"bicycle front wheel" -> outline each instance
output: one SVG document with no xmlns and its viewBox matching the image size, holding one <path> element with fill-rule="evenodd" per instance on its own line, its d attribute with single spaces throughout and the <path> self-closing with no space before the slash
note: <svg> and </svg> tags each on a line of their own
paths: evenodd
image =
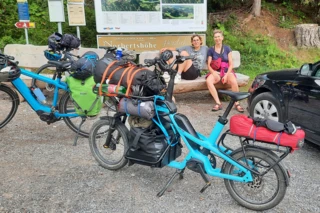
<svg viewBox="0 0 320 213">
<path fill-rule="evenodd" d="M 286 192 L 287 184 L 286 186 L 285 176 L 279 164 L 275 165 L 271 170 L 270 168 L 276 161 L 275 157 L 268 154 L 267 152 L 261 151 L 258 149 L 248 149 L 245 154 L 241 151 L 239 152 L 235 152 L 232 157 L 238 161 L 245 165 L 245 158 L 248 163 L 250 168 L 258 172 L 258 175 L 252 173 L 253 181 L 248 183 L 239 182 L 231 180 L 225 179 L 225 185 L 228 191 L 233 198 L 241 205 L 245 207 L 253 210 L 260 211 L 266 210 L 274 207 L 280 203 L 284 197 Z M 225 166 L 222 171 L 227 174 L 242 176 L 244 175 L 243 172 L 239 172 L 239 169 L 227 162 Z M 260 175 L 268 169 L 270 169 L 268 172 L 262 176 Z"/>
<path fill-rule="evenodd" d="M 107 115 L 108 111 L 108 108 L 104 107 L 102 107 L 100 112 L 98 115 L 89 117 L 87 116 L 69 117 L 64 117 L 64 121 L 69 128 L 73 131 L 77 133 L 78 131 L 79 126 L 83 120 L 84 118 L 84 122 L 81 126 L 78 134 L 84 137 L 89 137 L 89 133 L 92 126 L 96 121 L 100 120 L 99 116 Z M 75 109 L 75 105 L 70 96 L 70 92 L 66 92 L 61 98 L 60 100 L 59 107 L 59 111 L 64 114 L 74 114 L 76 113 Z"/>
<path fill-rule="evenodd" d="M 19 103 L 19 98 L 18 96 L 12 89 L 5 85 L 1 84 L 0 85 L 0 129 L 6 125 L 14 116 L 16 113 Z"/>
<path fill-rule="evenodd" d="M 94 157 L 99 164 L 103 167 L 110 170 L 117 170 L 123 167 L 127 164 L 128 160 L 124 157 L 126 152 L 128 149 L 128 141 L 127 137 L 128 131 L 126 127 L 122 124 L 116 122 L 115 128 L 113 131 L 109 129 L 110 120 L 98 120 L 92 127 L 89 137 L 89 144 L 91 152 Z M 106 140 L 109 132 L 112 131 L 111 138 L 108 144 Z"/>
</svg>

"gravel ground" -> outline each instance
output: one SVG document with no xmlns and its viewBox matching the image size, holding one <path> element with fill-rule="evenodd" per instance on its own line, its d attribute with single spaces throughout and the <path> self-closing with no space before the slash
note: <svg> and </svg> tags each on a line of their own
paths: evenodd
<svg viewBox="0 0 320 213">
<path fill-rule="evenodd" d="M 155 196 L 175 170 L 171 168 L 155 169 L 137 165 L 123 168 L 119 171 L 111 171 L 101 168 L 91 155 L 87 139 L 80 138 L 76 147 L 72 146 L 74 135 L 62 121 L 49 125 L 41 121 L 25 102 L 20 105 L 16 116 L 7 126 L 0 130 L 0 212 L 156 212 L 253 212 L 238 205 L 229 195 L 222 180 L 217 178 L 210 178 L 213 184 L 203 193 L 199 192 L 204 183 L 199 174 L 186 170 L 184 180 L 176 179 L 165 194 L 160 199 Z M 319 148 L 310 144 L 306 144 L 303 148 L 290 155 L 284 160 L 291 173 L 291 181 L 284 199 L 279 205 L 266 212 L 320 212 L 320 157 Z M 212 100 L 208 92 L 195 92 L 176 95 L 179 112 L 187 115 L 196 129 L 207 136 L 210 132 L 212 127 L 222 112 L 211 112 Z M 237 143 L 235 139 L 230 138 L 228 142 Z M 245 100 L 241 103 L 245 107 Z M 226 107 L 227 101 L 222 106 Z"/>
</svg>

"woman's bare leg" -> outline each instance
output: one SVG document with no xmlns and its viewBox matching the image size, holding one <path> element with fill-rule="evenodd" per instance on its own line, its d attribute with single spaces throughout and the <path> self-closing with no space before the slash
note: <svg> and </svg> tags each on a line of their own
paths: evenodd
<svg viewBox="0 0 320 213">
<path fill-rule="evenodd" d="M 220 77 L 218 73 L 213 73 L 215 74 L 211 74 L 207 77 L 206 82 L 208 88 L 215 102 L 220 105 L 221 103 L 219 99 L 217 91 L 214 85 L 215 84 L 219 82 L 220 81 Z"/>
</svg>

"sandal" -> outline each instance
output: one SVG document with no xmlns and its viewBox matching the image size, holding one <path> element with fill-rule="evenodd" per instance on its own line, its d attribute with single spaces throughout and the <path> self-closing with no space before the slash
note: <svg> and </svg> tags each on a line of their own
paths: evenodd
<svg viewBox="0 0 320 213">
<path fill-rule="evenodd" d="M 244 110 L 240 105 L 240 103 L 236 103 L 238 104 L 235 104 L 235 108 L 238 112 L 243 113 L 244 111 Z"/>
<path fill-rule="evenodd" d="M 217 111 L 222 110 L 222 104 L 217 104 L 210 110 L 213 111 Z"/>
</svg>

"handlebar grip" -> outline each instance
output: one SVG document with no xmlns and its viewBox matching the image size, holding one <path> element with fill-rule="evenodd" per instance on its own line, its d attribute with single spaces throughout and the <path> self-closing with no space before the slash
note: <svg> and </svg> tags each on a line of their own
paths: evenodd
<svg viewBox="0 0 320 213">
<path fill-rule="evenodd" d="M 152 66 L 156 64 L 157 60 L 155 59 L 145 59 L 144 62 L 146 66 Z"/>
</svg>

